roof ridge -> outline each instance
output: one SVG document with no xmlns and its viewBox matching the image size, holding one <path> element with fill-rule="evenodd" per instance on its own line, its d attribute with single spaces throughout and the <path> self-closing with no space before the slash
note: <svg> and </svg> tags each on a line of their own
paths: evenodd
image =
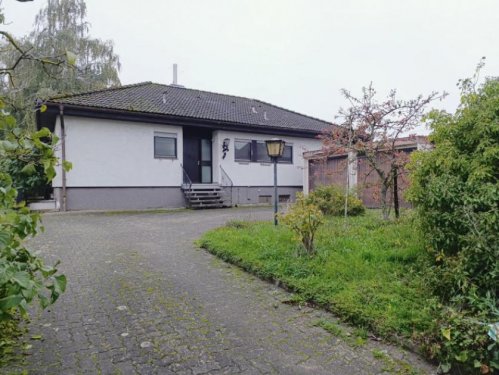
<svg viewBox="0 0 499 375">
<path fill-rule="evenodd" d="M 274 104 L 257 99 L 253 99 L 256 101 L 273 107 L 302 116 L 318 121 L 322 122 L 329 125 L 334 125 L 333 123 L 316 117 L 305 114 L 295 111 L 279 106 Z"/>
<path fill-rule="evenodd" d="M 75 93 L 71 94 L 63 94 L 49 98 L 47 101 L 48 101 L 55 99 L 59 99 L 70 98 L 91 94 L 105 92 L 114 91 L 131 88 L 134 87 L 143 86 L 148 84 L 152 84 L 154 82 L 149 81 L 145 81 L 139 83 L 124 85 L 109 87 L 103 89 L 93 90 L 82 92 Z"/>
<path fill-rule="evenodd" d="M 214 94 L 229 97 L 239 98 L 243 99 L 250 100 L 268 105 L 282 110 L 296 114 L 302 116 L 318 121 L 322 122 L 329 125 L 333 125 L 333 123 L 327 121 L 313 116 L 308 115 L 295 111 L 261 100 L 247 97 L 238 95 L 225 94 L 212 91 L 195 89 L 191 88 L 175 86 L 153 82 L 149 82 L 156 85 L 171 87 L 177 89 L 181 89 L 201 92 L 210 94 Z"/>
<path fill-rule="evenodd" d="M 170 88 L 180 89 L 193 91 L 197 91 L 203 93 L 214 94 L 223 96 L 230 97 L 245 99 L 250 100 L 257 101 L 259 100 L 255 99 L 238 95 L 225 94 L 218 92 L 213 91 L 203 90 L 181 86 L 178 86 L 158 83 L 154 82 L 150 82 L 150 83 L 161 86 L 166 86 Z"/>
</svg>

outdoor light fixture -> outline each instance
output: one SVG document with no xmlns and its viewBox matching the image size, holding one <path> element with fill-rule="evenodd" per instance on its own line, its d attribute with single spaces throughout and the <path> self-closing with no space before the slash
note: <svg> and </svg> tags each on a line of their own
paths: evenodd
<svg viewBox="0 0 499 375">
<path fill-rule="evenodd" d="M 278 199 L 277 178 L 277 161 L 279 157 L 281 157 L 284 151 L 285 141 L 280 139 L 274 138 L 265 141 L 268 155 L 274 163 L 274 224 L 277 225 L 278 223 L 277 215 L 278 211 Z"/>
<path fill-rule="evenodd" d="M 286 142 L 280 139 L 274 138 L 273 139 L 265 141 L 267 149 L 267 152 L 270 158 L 278 158 L 282 156 L 284 149 L 285 143 Z"/>
<path fill-rule="evenodd" d="M 225 159 L 226 156 L 228 151 L 229 151 L 229 147 L 230 139 L 228 138 L 226 138 L 223 140 L 222 149 L 223 154 L 222 159 Z"/>
</svg>

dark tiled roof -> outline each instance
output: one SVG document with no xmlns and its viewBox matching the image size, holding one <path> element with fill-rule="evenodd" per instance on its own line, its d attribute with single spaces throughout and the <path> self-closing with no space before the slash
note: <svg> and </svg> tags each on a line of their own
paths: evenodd
<svg viewBox="0 0 499 375">
<path fill-rule="evenodd" d="M 51 99 L 47 102 L 85 107 L 123 111 L 175 116 L 199 119 L 219 121 L 227 123 L 255 126 L 261 126 L 315 132 L 319 132 L 331 124 L 324 121 L 301 114 L 258 100 L 203 91 L 174 86 L 158 84 L 150 82 L 146 82 L 133 85 L 129 85 L 97 91 L 59 97 Z"/>
</svg>

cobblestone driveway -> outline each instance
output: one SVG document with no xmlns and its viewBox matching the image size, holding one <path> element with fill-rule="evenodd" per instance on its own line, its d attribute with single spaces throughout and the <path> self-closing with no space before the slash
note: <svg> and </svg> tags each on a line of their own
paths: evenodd
<svg viewBox="0 0 499 375">
<path fill-rule="evenodd" d="M 285 292 L 220 261 L 204 251 L 196 249 L 192 242 L 204 231 L 223 224 L 230 219 L 269 219 L 271 212 L 265 209 L 202 210 L 168 213 L 92 214 L 54 214 L 44 216 L 46 232 L 31 243 L 31 247 L 42 251 L 45 258 L 62 260 L 61 270 L 68 276 L 69 288 L 57 304 L 40 314 L 34 314 L 28 337 L 41 334 L 43 341 L 31 341 L 32 346 L 25 364 L 16 370 L 28 369 L 30 374 L 343 374 L 382 374 L 402 360 L 410 363 L 420 373 L 433 373 L 434 369 L 414 356 L 373 341 L 357 349 L 312 324 L 328 314 L 308 308 L 301 308 L 281 303 L 288 296 Z M 395 360 L 375 359 L 372 350 L 385 350 Z"/>
</svg>

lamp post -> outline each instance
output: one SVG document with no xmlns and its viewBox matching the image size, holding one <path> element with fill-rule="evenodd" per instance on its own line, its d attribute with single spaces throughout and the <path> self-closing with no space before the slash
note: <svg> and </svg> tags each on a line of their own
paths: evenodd
<svg viewBox="0 0 499 375">
<path fill-rule="evenodd" d="M 282 156 L 284 149 L 285 143 L 286 142 L 280 139 L 275 138 L 265 141 L 268 155 L 273 162 L 274 166 L 274 225 L 277 226 L 278 222 L 277 216 L 278 210 L 278 200 L 277 177 L 277 162 L 278 158 Z"/>
</svg>

